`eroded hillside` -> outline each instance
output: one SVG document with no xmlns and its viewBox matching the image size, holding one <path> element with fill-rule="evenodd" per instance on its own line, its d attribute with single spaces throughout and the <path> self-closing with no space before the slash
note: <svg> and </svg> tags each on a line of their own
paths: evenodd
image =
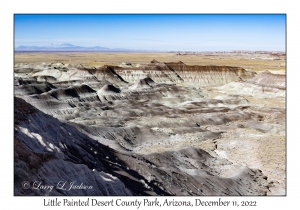
<svg viewBox="0 0 300 210">
<path fill-rule="evenodd" d="M 53 190 L 50 195 L 235 195 L 250 195 L 285 194 L 285 75 L 278 75 L 267 72 L 258 74 L 239 67 L 221 66 L 196 66 L 187 65 L 182 62 L 165 63 L 154 60 L 148 64 L 111 66 L 107 65 L 98 68 L 86 67 L 80 65 L 53 63 L 36 65 L 30 64 L 15 64 L 15 195 L 45 194 L 45 192 L 38 192 L 22 189 L 21 181 L 41 177 L 45 182 L 54 183 L 71 173 L 78 182 L 84 182 L 96 187 L 91 191 L 86 190 L 78 191 L 74 194 Z M 58 164 L 65 167 L 58 174 L 54 169 Z M 54 171 L 50 175 L 44 171 Z"/>
</svg>

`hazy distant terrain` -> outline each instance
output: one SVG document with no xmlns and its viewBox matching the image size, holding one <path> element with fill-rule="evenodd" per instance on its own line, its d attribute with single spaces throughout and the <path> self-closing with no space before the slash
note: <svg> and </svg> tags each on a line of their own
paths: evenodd
<svg viewBox="0 0 300 210">
<path fill-rule="evenodd" d="M 15 195 L 285 195 L 286 181 L 286 140 L 285 136 L 286 106 L 285 54 L 276 52 L 212 52 L 208 53 L 178 52 L 161 53 L 105 52 L 16 52 L 14 58 L 14 111 Z M 25 181 L 40 180 L 53 186 L 62 179 L 75 180 L 93 187 L 89 189 L 66 191 L 54 189 L 50 192 L 45 190 L 24 189 L 21 184 Z"/>
</svg>

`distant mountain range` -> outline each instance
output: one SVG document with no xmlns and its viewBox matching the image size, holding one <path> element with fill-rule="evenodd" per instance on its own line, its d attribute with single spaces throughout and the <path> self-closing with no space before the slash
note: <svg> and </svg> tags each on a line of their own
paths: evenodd
<svg viewBox="0 0 300 210">
<path fill-rule="evenodd" d="M 111 51 L 117 52 L 126 51 L 147 51 L 145 50 L 134 50 L 130 49 L 114 48 L 113 49 L 109 48 L 101 47 L 102 46 L 86 47 L 78 46 L 68 43 L 51 43 L 50 45 L 46 46 L 19 46 L 15 48 L 15 51 L 97 51 L 102 52 L 102 51 L 106 52 Z"/>
</svg>

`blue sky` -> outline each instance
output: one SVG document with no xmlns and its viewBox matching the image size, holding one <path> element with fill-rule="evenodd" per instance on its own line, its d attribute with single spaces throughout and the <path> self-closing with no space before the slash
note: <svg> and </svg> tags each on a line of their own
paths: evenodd
<svg viewBox="0 0 300 210">
<path fill-rule="evenodd" d="M 184 14 L 163 15 L 147 14 L 117 15 L 108 14 L 104 15 L 90 14 L 89 15 L 77 14 L 71 15 L 43 14 L 38 15 L 14 14 L 15 47 L 22 45 L 31 46 L 44 46 L 54 43 L 59 43 L 64 42 L 86 47 L 97 46 L 112 48 L 119 48 L 172 51 L 216 51 L 239 50 L 264 50 L 285 51 L 286 17 L 284 14 L 252 15 L 236 15 L 238 14 L 226 15 L 222 14 L 216 15 Z"/>
</svg>

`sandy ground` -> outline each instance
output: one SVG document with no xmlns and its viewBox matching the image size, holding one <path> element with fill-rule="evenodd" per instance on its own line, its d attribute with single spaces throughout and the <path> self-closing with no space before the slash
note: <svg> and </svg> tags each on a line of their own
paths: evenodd
<svg viewBox="0 0 300 210">
<path fill-rule="evenodd" d="M 46 52 L 21 53 L 15 53 L 14 60 L 15 63 L 30 63 L 39 64 L 43 62 L 47 63 L 54 62 L 60 62 L 74 64 L 80 63 L 84 65 L 97 67 L 105 65 L 119 65 L 123 62 L 127 62 L 145 64 L 154 59 L 161 62 L 176 62 L 181 61 L 189 65 L 222 65 L 242 67 L 249 70 L 260 72 L 267 70 L 283 73 L 285 70 L 285 58 L 277 58 L 280 60 L 266 60 L 270 57 L 266 55 L 255 56 L 245 55 L 247 56 L 235 55 L 209 55 L 211 56 L 203 55 L 176 55 L 176 53 L 126 53 L 122 52 L 118 53 L 92 52 L 64 52 L 56 53 Z"/>
</svg>

